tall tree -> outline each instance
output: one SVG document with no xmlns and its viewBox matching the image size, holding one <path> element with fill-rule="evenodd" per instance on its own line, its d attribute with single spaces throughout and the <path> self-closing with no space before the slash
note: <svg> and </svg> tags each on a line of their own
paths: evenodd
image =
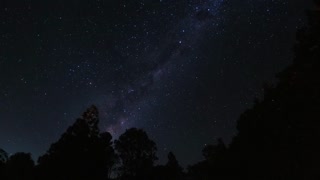
<svg viewBox="0 0 320 180">
<path fill-rule="evenodd" d="M 307 26 L 297 32 L 297 40 L 294 49 L 295 56 L 293 64 L 277 75 L 279 81 L 275 86 L 266 87 L 263 100 L 255 103 L 254 107 L 242 114 L 237 125 L 239 133 L 234 139 L 230 149 L 235 160 L 233 164 L 246 170 L 245 179 L 320 179 L 320 153 L 320 145 L 318 141 L 320 138 L 320 35 L 320 12 L 319 7 L 315 10 L 306 12 L 310 21 Z M 319 0 L 315 0 L 316 4 L 320 5 Z"/>
<path fill-rule="evenodd" d="M 39 178 L 56 179 L 102 179 L 106 179 L 110 169 L 114 162 L 114 152 L 111 141 L 112 137 L 108 132 L 101 133 L 98 127 L 99 115 L 97 108 L 93 106 L 83 113 L 82 118 L 80 118 L 71 126 L 67 130 L 56 143 L 52 144 L 50 148 L 45 155 L 40 157 L 38 161 L 39 163 L 38 170 L 39 174 Z"/>
<path fill-rule="evenodd" d="M 115 148 L 118 154 L 121 161 L 120 173 L 122 179 L 148 179 L 149 173 L 150 173 L 154 163 L 157 159 L 156 154 L 156 149 L 157 151 L 156 145 L 153 141 L 149 139 L 146 132 L 140 129 L 133 128 L 126 130 L 126 132 L 120 136 L 118 140 L 115 141 Z"/>
<path fill-rule="evenodd" d="M 183 169 L 179 164 L 175 156 L 172 152 L 169 152 L 168 155 L 168 161 L 165 166 L 166 170 L 167 168 L 168 174 L 169 176 L 165 179 L 170 180 L 170 179 L 173 180 L 178 180 L 183 178 L 183 171 L 182 171 Z"/>
</svg>

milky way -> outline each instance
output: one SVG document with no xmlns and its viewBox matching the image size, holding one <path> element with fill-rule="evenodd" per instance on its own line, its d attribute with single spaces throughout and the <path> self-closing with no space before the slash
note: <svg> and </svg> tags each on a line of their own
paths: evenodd
<svg viewBox="0 0 320 180">
<path fill-rule="evenodd" d="M 40 2 L 29 0 L 24 2 L 6 1 L 0 2 L 0 147 L 11 153 L 18 151 L 32 152 L 34 159 L 44 153 L 52 142 L 55 142 L 66 129 L 88 107 L 93 104 L 98 106 L 100 114 L 100 127 L 102 131 L 109 131 L 115 139 L 128 128 L 133 127 L 143 128 L 157 144 L 161 164 L 166 160 L 166 153 L 173 151 L 183 166 L 201 160 L 201 148 L 206 144 L 215 142 L 219 136 L 229 143 L 236 132 L 235 128 L 237 119 L 242 112 L 251 105 L 254 98 L 262 94 L 262 84 L 266 81 L 273 81 L 274 74 L 290 63 L 292 53 L 291 49 L 296 29 L 303 24 L 304 10 L 309 6 L 305 1 L 295 0 L 158 0 L 93 0 L 65 1 L 61 0 Z"/>
<path fill-rule="evenodd" d="M 115 136 L 117 136 L 127 128 L 135 126 L 135 122 L 139 120 L 139 114 L 142 113 L 142 106 L 148 106 L 145 104 L 157 103 L 158 99 L 153 93 L 153 89 L 161 87 L 163 76 L 166 76 L 170 70 L 176 71 L 175 74 L 182 73 L 178 71 L 184 71 L 186 65 L 192 64 L 192 61 L 197 61 L 196 56 L 192 57 L 188 56 L 195 48 L 202 37 L 204 28 L 211 28 L 219 25 L 221 17 L 217 18 L 219 14 L 220 7 L 223 1 L 219 0 L 220 1 L 206 1 L 194 3 L 191 2 L 187 8 L 188 13 L 187 16 L 179 20 L 170 27 L 168 32 L 164 34 L 164 40 L 155 46 L 159 46 L 138 60 L 148 64 L 149 68 L 145 69 L 142 76 L 132 80 L 129 84 L 123 86 L 120 94 L 114 95 L 113 93 L 104 98 L 107 104 L 101 106 L 106 119 L 110 118 L 113 120 L 108 122 L 105 129 L 110 132 Z M 141 41 L 146 41 L 147 37 L 146 38 Z"/>
</svg>

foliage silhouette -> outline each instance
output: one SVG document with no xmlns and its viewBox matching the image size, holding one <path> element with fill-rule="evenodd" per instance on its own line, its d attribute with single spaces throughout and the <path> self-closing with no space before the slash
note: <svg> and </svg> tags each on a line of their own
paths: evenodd
<svg viewBox="0 0 320 180">
<path fill-rule="evenodd" d="M 35 165 L 30 153 L 26 153 L 20 152 L 10 156 L 10 157 L 6 163 L 6 169 L 5 167 L 6 173 L 6 175 L 7 179 L 12 180 L 34 179 L 34 165 Z"/>
<path fill-rule="evenodd" d="M 117 152 L 121 162 L 121 166 L 119 169 L 121 179 L 146 179 L 150 178 L 150 174 L 155 161 L 157 160 L 156 153 L 156 149 L 157 151 L 156 145 L 153 141 L 149 139 L 145 131 L 140 129 L 133 128 L 126 130 L 126 132 L 120 136 L 118 140 L 115 140 L 115 149 Z"/>
<path fill-rule="evenodd" d="M 180 166 L 175 156 L 172 152 L 169 152 L 168 155 L 168 162 L 164 165 L 159 165 L 153 168 L 153 179 L 156 180 L 180 180 L 184 178 L 183 168 Z"/>
<path fill-rule="evenodd" d="M 8 156 L 7 152 L 0 148 L 0 163 L 4 163 L 8 160 Z"/>
<path fill-rule="evenodd" d="M 168 155 L 168 161 L 166 165 L 167 168 L 171 171 L 172 171 L 172 174 L 177 174 L 177 176 L 182 173 L 183 168 L 180 166 L 175 156 L 172 152 L 169 152 Z"/>
<path fill-rule="evenodd" d="M 320 156 L 319 152 L 320 148 L 318 141 L 320 137 L 320 123 L 319 119 L 320 105 L 320 33 L 320 11 L 316 10 L 307 12 L 309 20 L 308 26 L 302 29 L 297 32 L 297 42 L 294 48 L 295 56 L 293 64 L 277 75 L 279 80 L 276 86 L 265 88 L 264 98 L 261 102 L 257 102 L 253 107 L 242 114 L 238 122 L 237 126 L 239 133 L 234 139 L 231 145 L 230 150 L 234 165 L 244 168 L 240 171 L 248 173 L 243 174 L 243 178 L 250 179 L 320 179 Z"/>
<path fill-rule="evenodd" d="M 228 163 L 228 159 L 227 156 L 228 150 L 222 139 L 218 139 L 216 144 L 214 145 L 210 145 L 210 144 L 205 146 L 202 151 L 202 155 L 206 159 L 194 165 L 188 167 L 188 174 L 191 179 L 226 179 L 231 178 L 229 179 L 234 179 L 234 175 L 229 172 L 230 171 Z"/>
<path fill-rule="evenodd" d="M 0 148 L 0 179 L 4 179 L 5 167 L 5 163 L 6 163 L 8 159 L 8 155 L 7 152 Z"/>
<path fill-rule="evenodd" d="M 38 174 L 40 179 L 107 179 L 110 170 L 114 163 L 115 157 L 111 142 L 112 136 L 108 133 L 100 133 L 98 128 L 99 116 L 97 108 L 93 105 L 83 114 L 82 118 L 80 118 L 71 126 L 67 130 L 56 143 L 52 144 L 47 153 L 39 158 Z"/>
<path fill-rule="evenodd" d="M 202 153 L 202 154 L 206 160 L 210 161 L 214 161 L 220 157 L 224 155 L 222 154 L 225 153 L 227 148 L 226 147 L 226 146 L 222 140 L 222 139 L 219 138 L 218 141 L 219 142 L 215 145 L 207 145 L 203 148 Z"/>
<path fill-rule="evenodd" d="M 256 100 L 254 106 L 243 113 L 240 118 L 237 125 L 238 133 L 228 148 L 220 143 L 215 146 L 208 146 L 204 148 L 203 153 L 205 160 L 193 166 L 189 167 L 189 176 L 193 179 L 235 179 L 231 176 L 227 175 L 227 172 L 235 174 L 237 178 L 249 179 L 311 179 L 320 179 L 320 146 L 317 142 L 320 138 L 320 123 L 319 119 L 320 105 L 320 17 L 319 6 L 317 10 L 307 12 L 309 23 L 307 27 L 300 29 L 297 33 L 297 42 L 294 47 L 295 58 L 293 64 L 277 75 L 278 83 L 273 86 L 266 86 L 263 100 L 259 101 Z M 316 4 L 320 5 L 319 0 L 315 0 Z"/>
</svg>

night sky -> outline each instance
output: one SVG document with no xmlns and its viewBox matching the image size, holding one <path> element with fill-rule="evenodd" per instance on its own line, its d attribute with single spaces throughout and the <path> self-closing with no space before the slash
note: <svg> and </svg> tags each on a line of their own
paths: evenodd
<svg viewBox="0 0 320 180">
<path fill-rule="evenodd" d="M 236 133 L 236 122 L 241 112 L 252 105 L 254 98 L 262 95 L 264 82 L 272 82 L 276 73 L 288 65 L 292 59 L 292 48 L 297 28 L 302 26 L 306 22 L 304 12 L 312 3 L 305 0 L 68 0 L 40 1 L 24 0 L 18 1 L 0 0 L 0 147 L 11 153 L 19 151 L 32 153 L 34 159 L 45 152 L 88 106 L 96 104 L 100 112 L 100 127 L 102 131 L 109 131 L 115 139 L 128 128 L 133 127 L 143 128 L 157 144 L 160 163 L 166 161 L 165 156 L 169 151 L 173 151 L 182 165 L 193 164 L 201 159 L 201 149 L 208 143 L 213 143 L 221 136 L 227 144 Z"/>
</svg>

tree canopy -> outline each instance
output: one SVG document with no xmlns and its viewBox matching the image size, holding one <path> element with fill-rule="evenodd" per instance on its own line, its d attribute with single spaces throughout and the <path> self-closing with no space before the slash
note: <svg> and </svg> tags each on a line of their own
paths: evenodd
<svg viewBox="0 0 320 180">
<path fill-rule="evenodd" d="M 77 119 L 75 123 L 67 129 L 67 130 L 56 143 L 52 144 L 47 153 L 39 158 L 39 170 L 41 172 L 40 178 L 46 177 L 50 179 L 70 179 L 74 178 L 78 179 L 82 178 L 99 179 L 103 179 L 104 175 L 108 174 L 115 161 L 115 157 L 111 142 L 112 136 L 108 132 L 101 133 L 98 127 L 99 117 L 97 107 L 93 106 L 83 113 L 82 118 Z"/>
<path fill-rule="evenodd" d="M 123 179 L 136 178 L 148 178 L 143 176 L 149 173 L 154 164 L 155 160 L 157 160 L 156 153 L 157 148 L 155 143 L 147 136 L 146 132 L 141 129 L 132 128 L 125 131 L 126 132 L 120 136 L 118 140 L 115 140 L 115 149 L 119 156 L 121 163 L 121 167 L 119 168 L 121 175 Z"/>
</svg>

